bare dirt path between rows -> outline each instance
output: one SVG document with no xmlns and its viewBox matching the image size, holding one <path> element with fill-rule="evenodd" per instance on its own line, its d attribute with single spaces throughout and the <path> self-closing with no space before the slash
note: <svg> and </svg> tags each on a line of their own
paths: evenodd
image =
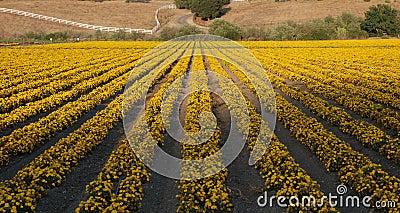
<svg viewBox="0 0 400 213">
<path fill-rule="evenodd" d="M 327 195 L 330 193 L 333 195 L 337 195 L 337 188 L 340 184 L 338 173 L 328 172 L 322 162 L 318 158 L 318 157 L 311 152 L 308 147 L 293 137 L 291 135 L 289 130 L 285 128 L 283 124 L 279 121 L 277 121 L 275 131 L 275 133 L 280 141 L 287 147 L 290 154 L 294 157 L 296 162 L 304 169 L 311 178 L 319 183 L 323 192 Z M 345 212 L 365 213 L 369 211 L 365 208 L 356 208 L 336 207 L 338 211 Z M 293 102 L 293 100 L 288 97 L 283 93 L 281 91 L 277 90 L 283 97 L 295 106 L 300 107 Z M 348 189 L 347 195 L 352 196 L 357 195 L 356 191 L 352 189 Z"/>
<path fill-rule="evenodd" d="M 291 98 L 279 90 L 277 90 L 284 98 L 290 102 L 308 116 L 314 118 L 318 120 L 318 122 L 322 123 L 325 129 L 333 133 L 340 139 L 346 142 L 351 146 L 353 150 L 358 152 L 366 156 L 373 162 L 381 165 L 383 169 L 390 175 L 395 176 L 399 178 L 400 176 L 400 166 L 394 162 L 389 160 L 378 152 L 362 146 L 362 144 L 351 136 L 344 133 L 337 127 L 330 124 L 325 120 L 313 114 L 308 108 L 303 105 L 298 101 Z"/>
<path fill-rule="evenodd" d="M 344 107 L 344 106 L 333 100 L 327 98 L 310 90 L 305 87 L 304 83 L 297 83 L 287 79 L 285 81 L 289 86 L 293 86 L 297 87 L 301 90 L 305 91 L 313 95 L 326 101 L 331 105 L 342 109 L 352 117 L 357 120 L 366 122 L 373 125 L 377 127 L 393 138 L 397 138 L 398 137 L 397 132 L 384 127 L 373 119 L 371 118 L 367 118 L 363 117 L 356 112 L 348 109 Z"/>
<path fill-rule="evenodd" d="M 83 160 L 79 162 L 79 166 L 72 167 L 72 171 L 62 183 L 61 185 L 50 190 L 48 194 L 38 201 L 36 212 L 40 213 L 57 212 L 74 212 L 82 200 L 86 200 L 87 196 L 85 187 L 92 181 L 96 179 L 98 175 L 104 167 L 112 152 L 117 147 L 118 143 L 124 136 L 124 132 L 122 122 L 119 122 L 114 128 L 110 130 L 105 140 L 103 140 L 101 144 L 95 147 Z"/>
<path fill-rule="evenodd" d="M 176 180 L 164 176 L 157 173 L 150 169 L 147 170 L 150 172 L 150 182 L 143 184 L 143 188 L 144 198 L 143 197 L 141 212 L 176 212 L 177 207 L 178 209 L 179 202 L 176 196 L 179 193 L 178 188 L 178 184 Z M 164 136 L 164 145 L 162 148 L 165 152 L 177 158 L 181 158 L 180 146 L 179 142 L 178 142 L 167 133 Z M 166 81 L 169 73 L 173 67 L 171 66 L 169 72 L 162 76 L 151 90 L 146 99 L 149 100 L 150 97 L 154 96 L 154 95 Z M 179 110 L 179 116 L 184 119 L 186 112 L 187 99 L 185 99 L 183 103 L 179 106 L 179 109 L 175 108 L 175 110 Z M 192 58 L 188 66 L 191 67 L 192 65 Z M 187 85 L 183 85 L 184 88 L 188 87 Z M 182 91 L 180 95 L 182 97 Z M 183 81 L 184 83 L 188 81 Z M 176 65 L 176 62 L 173 64 Z"/>
<path fill-rule="evenodd" d="M 291 135 L 289 130 L 285 128 L 281 122 L 277 121 L 275 128 L 275 133 L 280 141 L 286 146 L 290 154 L 300 166 L 300 167 L 304 169 L 311 178 L 316 181 L 320 184 L 321 191 L 327 195 L 330 193 L 333 195 L 337 195 L 336 191 L 336 187 L 340 184 L 339 179 L 336 173 L 327 172 L 324 165 L 322 163 L 306 146 L 302 144 L 296 139 Z M 246 97 L 248 97 L 251 103 L 256 106 L 259 111 L 259 102 L 257 97 L 244 85 L 240 81 L 227 67 L 222 64 L 225 70 L 231 77 L 237 86 L 238 85 Z M 336 207 L 338 211 L 345 212 L 365 213 L 369 211 L 364 207 L 359 208 Z M 356 192 L 352 189 L 348 189 L 348 195 L 356 195 Z M 288 97 L 278 90 L 275 90 L 286 98 Z M 296 104 L 290 99 L 288 99 L 292 104 Z"/>
<path fill-rule="evenodd" d="M 250 152 L 246 144 L 240 153 L 232 163 L 227 167 L 229 172 L 226 184 L 231 190 L 230 196 L 233 206 L 233 212 L 244 212 L 248 213 L 259 212 L 281 212 L 285 210 L 276 206 L 263 208 L 257 205 L 257 200 L 259 196 L 263 195 L 264 189 L 264 180 L 256 169 L 248 164 L 250 156 Z M 213 108 L 213 112 L 218 119 L 218 125 L 221 129 L 222 135 L 222 142 L 224 143 L 228 138 L 231 127 L 231 122 L 229 109 L 223 99 L 214 93 L 212 93 Z M 219 84 L 213 72 L 206 72 L 209 80 L 209 88 L 213 91 L 217 91 L 219 87 Z M 241 91 L 250 99 L 254 100 L 255 96 L 251 97 L 249 91 L 242 87 L 244 91 Z M 211 70 L 207 60 L 205 62 L 207 69 Z M 269 192 L 270 195 L 275 193 L 273 192 Z"/>
<path fill-rule="evenodd" d="M 41 155 L 45 151 L 55 144 L 61 139 L 67 136 L 74 131 L 80 128 L 80 126 L 92 117 L 98 112 L 106 108 L 107 104 L 111 102 L 117 95 L 122 94 L 123 91 L 119 91 L 110 98 L 104 101 L 98 105 L 92 110 L 86 113 L 78 119 L 78 121 L 68 128 L 58 133 L 56 133 L 54 137 L 42 144 L 36 147 L 33 152 L 29 154 L 25 154 L 11 157 L 10 160 L 9 166 L 4 167 L 0 169 L 0 181 L 8 180 L 12 178 L 16 175 L 18 171 L 22 169 L 26 166 L 37 157 Z"/>
</svg>

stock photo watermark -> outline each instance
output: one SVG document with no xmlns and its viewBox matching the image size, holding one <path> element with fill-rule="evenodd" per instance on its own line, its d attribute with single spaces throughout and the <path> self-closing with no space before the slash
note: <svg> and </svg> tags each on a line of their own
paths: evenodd
<svg viewBox="0 0 400 213">
<path fill-rule="evenodd" d="M 218 121 L 212 111 L 200 112 L 200 131 L 196 133 L 189 133 L 185 131 L 179 118 L 180 106 L 189 95 L 205 92 L 219 96 L 230 110 L 230 129 L 226 141 L 215 153 L 200 159 L 181 159 L 171 155 L 157 144 L 157 138 L 153 138 L 146 119 L 146 98 L 158 77 L 175 62 L 185 58 L 202 57 L 211 57 L 228 62 L 237 67 L 251 82 L 259 98 L 260 114 L 264 124 L 260 128 L 260 133 L 248 161 L 248 165 L 254 165 L 264 154 L 274 131 L 276 119 L 276 111 L 274 91 L 272 85 L 269 80 L 258 77 L 256 73 L 260 73 L 264 70 L 255 56 L 247 49 L 236 42 L 221 37 L 210 35 L 192 35 L 178 38 L 164 43 L 153 49 L 145 55 L 134 69 L 126 84 L 122 106 L 123 112 L 123 121 L 125 133 L 136 156 L 149 168 L 159 174 L 170 178 L 190 180 L 199 179 L 213 175 L 230 165 L 237 157 L 245 146 L 250 127 L 250 118 L 245 98 L 241 94 L 240 89 L 229 78 L 214 71 L 212 67 L 201 70 L 190 70 L 177 77 L 169 86 L 162 98 L 160 113 L 163 122 L 159 122 L 158 125 L 164 125 L 165 131 L 178 143 L 184 145 L 201 144 L 211 138 Z M 219 81 L 225 88 L 224 92 L 219 88 L 212 88 L 205 79 L 197 78 L 193 79 L 192 72 L 202 72 L 209 79 L 213 77 Z M 135 73 L 148 73 L 139 82 Z M 201 89 L 191 87 L 192 82 L 202 85 Z"/>
<path fill-rule="evenodd" d="M 373 201 L 372 197 L 368 196 L 361 197 L 354 195 L 346 195 L 348 191 L 347 187 L 344 185 L 338 185 L 335 194 L 329 193 L 327 196 L 325 195 L 320 198 L 317 198 L 313 196 L 302 196 L 301 198 L 296 196 L 269 196 L 266 190 L 263 195 L 260 195 L 257 199 L 257 205 L 260 207 L 272 207 L 276 205 L 280 207 L 285 208 L 289 206 L 293 206 L 297 207 L 299 206 L 322 207 L 327 201 L 333 207 L 341 207 L 358 208 L 362 206 L 368 208 L 396 208 L 398 204 L 394 201 L 389 200 L 383 201 Z"/>
</svg>

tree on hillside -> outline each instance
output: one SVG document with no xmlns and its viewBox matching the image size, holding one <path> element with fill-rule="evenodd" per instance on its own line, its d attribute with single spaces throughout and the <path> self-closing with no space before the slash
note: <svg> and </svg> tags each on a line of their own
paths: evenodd
<svg viewBox="0 0 400 213">
<path fill-rule="evenodd" d="M 190 9 L 191 1 L 192 0 L 175 0 L 175 6 L 176 4 L 177 8 L 182 9 Z"/>
<path fill-rule="evenodd" d="M 229 0 L 191 0 L 190 8 L 193 13 L 197 16 L 201 17 L 203 19 L 213 19 L 218 17 L 222 15 L 223 11 L 223 6 L 227 4 L 229 4 Z"/>
<path fill-rule="evenodd" d="M 397 36 L 400 31 L 400 24 L 399 13 L 396 9 L 392 9 L 389 5 L 378 4 L 377 6 L 371 6 L 367 12 L 365 12 L 365 20 L 361 24 L 361 28 L 366 31 L 372 36 L 381 36 L 385 33 L 389 35 Z"/>
</svg>

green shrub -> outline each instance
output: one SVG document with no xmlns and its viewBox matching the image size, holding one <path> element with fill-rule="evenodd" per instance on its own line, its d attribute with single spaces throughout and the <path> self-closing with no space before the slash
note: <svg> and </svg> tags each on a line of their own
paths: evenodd
<svg viewBox="0 0 400 213">
<path fill-rule="evenodd" d="M 242 36 L 242 32 L 241 28 L 233 24 L 221 19 L 215 19 L 210 26 L 209 31 L 210 34 L 219 36 L 227 38 L 233 40 L 240 40 Z"/>
</svg>

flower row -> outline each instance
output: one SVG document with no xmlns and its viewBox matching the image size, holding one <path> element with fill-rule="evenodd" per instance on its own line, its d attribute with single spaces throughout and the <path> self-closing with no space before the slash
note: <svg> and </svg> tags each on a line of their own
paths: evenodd
<svg viewBox="0 0 400 213">
<path fill-rule="evenodd" d="M 150 175 L 143 164 L 135 155 L 127 139 L 125 139 L 120 141 L 120 143 L 116 150 L 113 151 L 104 167 L 96 179 L 86 186 L 87 199 L 81 202 L 75 212 L 99 212 L 104 211 L 111 212 L 115 210 L 118 212 L 131 212 L 140 210 L 143 196 L 142 185 L 145 182 L 149 181 Z"/>
<path fill-rule="evenodd" d="M 249 110 L 250 120 L 250 127 L 248 136 L 246 140 L 248 144 L 248 150 L 253 151 L 258 139 L 265 141 L 271 140 L 262 156 L 255 166 L 259 171 L 261 176 L 265 179 L 266 190 L 270 191 L 271 190 L 276 191 L 276 196 L 286 196 L 284 197 L 297 196 L 300 200 L 304 196 L 314 196 L 319 201 L 323 200 L 323 205 L 318 206 L 317 203 L 301 204 L 297 206 L 288 206 L 287 212 L 311 211 L 316 212 L 337 212 L 333 207 L 331 207 L 327 199 L 322 199 L 324 194 L 320 189 L 319 184 L 311 179 L 301 167 L 295 162 L 293 157 L 289 153 L 286 148 L 278 139 L 275 135 L 271 138 L 271 134 L 260 130 L 262 125 L 266 126 L 267 124 L 261 119 L 261 115 L 257 113 L 255 107 L 247 100 L 247 105 Z M 231 67 L 230 71 L 243 83 L 250 88 L 253 88 L 253 86 L 248 78 L 240 71 Z M 228 78 L 232 78 L 215 61 L 213 66 L 214 70 Z M 224 93 L 229 93 L 233 91 L 228 88 L 224 88 L 224 84 L 220 84 Z M 253 81 L 257 81 L 257 79 L 253 79 Z M 261 128 L 265 130 L 269 128 Z"/>
<path fill-rule="evenodd" d="M 307 92 L 296 88 L 291 88 L 285 84 L 283 79 L 272 75 L 270 77 L 279 88 L 283 92 L 290 97 L 296 99 L 318 116 L 332 124 L 338 126 L 341 131 L 347 134 L 354 136 L 357 140 L 361 142 L 363 146 L 370 147 L 375 150 L 380 152 L 388 158 L 400 163 L 400 145 L 397 140 L 392 139 L 381 130 L 378 128 L 366 122 L 357 120 L 340 108 L 332 106 L 326 101 Z"/>
<path fill-rule="evenodd" d="M 37 200 L 47 193 L 49 189 L 53 188 L 61 184 L 62 180 L 71 172 L 71 167 L 76 165 L 89 154 L 92 149 L 101 143 L 107 136 L 108 131 L 114 127 L 118 121 L 122 120 L 121 107 L 123 95 L 120 95 L 109 103 L 105 109 L 100 111 L 94 116 L 88 120 L 77 129 L 66 137 L 61 139 L 54 145 L 44 152 L 16 174 L 13 178 L 0 183 L 0 211 L 10 212 L 15 209 L 18 212 L 35 212 Z"/>
<path fill-rule="evenodd" d="M 295 81 L 300 81 L 304 82 L 306 87 L 315 93 L 327 98 L 335 101 L 346 108 L 355 112 L 360 115 L 364 117 L 372 118 L 373 119 L 384 127 L 390 129 L 400 132 L 400 114 L 390 108 L 386 108 L 379 104 L 374 103 L 374 102 L 364 98 L 351 95 L 334 87 L 327 85 L 321 83 L 317 81 L 307 77 L 301 75 L 295 70 L 299 70 L 294 67 L 284 67 L 277 63 L 273 63 L 267 58 L 269 57 L 265 57 L 260 60 L 265 68 L 276 74 L 288 79 Z M 303 72 L 307 72 L 305 69 Z"/>
<path fill-rule="evenodd" d="M 230 191 L 225 184 L 228 173 L 227 168 L 221 168 L 222 162 L 221 156 L 217 154 L 221 133 L 218 127 L 209 139 L 204 143 L 195 145 L 189 144 L 182 144 L 181 147 L 182 158 L 185 160 L 198 160 L 206 158 L 213 155 L 218 155 L 202 167 L 198 167 L 192 164 L 187 165 L 183 164 L 181 174 L 185 178 L 195 177 L 193 173 L 204 173 L 206 177 L 200 179 L 190 180 L 181 180 L 178 187 L 179 191 L 178 197 L 179 201 L 177 212 L 224 212 L 231 211 L 232 204 L 229 199 L 229 195 Z M 185 131 L 190 134 L 195 134 L 201 132 L 200 128 L 199 119 L 201 113 L 207 112 L 211 112 L 211 97 L 209 92 L 207 92 L 208 79 L 206 74 L 202 56 L 195 52 L 192 62 L 192 71 L 189 84 L 193 92 L 189 95 L 187 106 L 187 110 L 184 125 Z M 213 172 L 212 170 L 219 168 L 223 169 L 211 176 L 209 172 Z M 196 141 L 199 137 L 194 136 Z M 213 167 L 208 171 L 210 165 Z"/>
<path fill-rule="evenodd" d="M 29 103 L 14 110 L 9 113 L 0 114 L 0 130 L 3 130 L 7 128 L 12 127 L 12 125 L 26 121 L 29 118 L 39 114 L 47 111 L 53 108 L 63 104 L 79 96 L 84 94 L 93 89 L 100 86 L 121 75 L 127 72 L 131 68 L 135 65 L 135 62 L 125 64 L 123 69 L 119 68 L 115 69 L 111 69 L 107 72 L 97 77 L 81 82 L 75 86 L 70 90 L 58 93 L 37 101 Z"/>
<path fill-rule="evenodd" d="M 11 134 L 0 138 L 0 152 L 3 157 L 1 160 L 0 165 L 3 166 L 8 164 L 8 159 L 10 155 L 14 155 L 32 152 L 38 145 L 47 141 L 57 133 L 71 126 L 78 121 L 80 117 L 91 110 L 123 89 L 124 86 L 129 73 L 127 73 L 102 86 L 95 89 L 89 93 L 82 96 L 76 101 L 67 103 L 57 110 L 42 118 L 19 129 L 14 130 Z M 130 65 L 118 68 L 124 70 L 126 73 L 129 69 Z"/>
<path fill-rule="evenodd" d="M 327 131 L 320 122 L 313 118 L 310 118 L 276 92 L 278 118 L 297 140 L 306 145 L 324 164 L 328 171 L 339 171 L 341 181 L 345 184 L 354 187 L 357 192 L 362 195 L 370 195 L 373 199 L 371 203 L 378 201 L 385 201 L 392 200 L 399 203 L 399 179 L 382 170 L 381 166 L 373 163 L 365 156 L 355 151 L 345 142 L 336 137 L 333 133 Z M 257 73 L 260 77 L 264 79 L 269 77 L 267 73 Z M 392 209 L 383 209 L 390 212 L 397 212 L 398 208 Z M 379 175 L 371 175 L 371 172 Z M 387 189 L 384 191 L 380 190 L 383 188 Z M 370 172 L 364 172 L 368 169 Z"/>
<path fill-rule="evenodd" d="M 27 90 L 32 90 L 47 85 L 53 81 L 56 81 L 60 79 L 70 78 L 78 73 L 75 71 L 80 71 L 79 68 L 97 64 L 116 63 L 115 59 L 124 56 L 119 53 L 114 53 L 111 55 L 106 55 L 102 57 L 99 53 L 96 55 L 91 56 L 97 58 L 92 58 L 90 57 L 87 59 L 84 58 L 85 54 L 79 54 L 81 58 L 74 58 L 72 63 L 67 66 L 63 66 L 63 63 L 67 63 L 67 60 L 63 61 L 53 61 L 55 67 L 44 70 L 36 74 L 36 70 L 41 68 L 39 67 L 31 67 L 31 73 L 27 73 L 20 78 L 22 78 L 20 83 L 16 85 L 5 88 L 0 90 L 0 94 L 3 94 L 3 97 L 7 97 L 23 92 Z M 20 80 L 15 77 L 9 81 L 15 81 L 19 82 Z M 24 60 L 28 60 L 23 57 L 17 61 Z M 7 75 L 8 79 L 13 75 Z M 22 71 L 16 70 L 15 72 L 18 73 Z M 10 68 L 7 69 L 11 70 Z"/>
<path fill-rule="evenodd" d="M 84 65 L 90 63 L 90 61 L 97 62 L 105 61 L 102 56 L 106 59 L 120 55 L 120 53 L 107 54 L 107 52 L 103 50 L 86 51 L 84 54 L 81 50 L 70 51 L 50 50 L 46 48 L 42 49 L 38 48 L 11 48 L 2 50 L 2 56 L 4 60 L 1 61 L 1 71 L 6 75 L 0 81 L 0 89 L 3 91 L 16 86 L 26 81 L 28 76 L 30 81 L 34 81 L 52 77 L 67 71 L 79 65 Z M 83 63 L 75 63 L 80 60 Z"/>
<path fill-rule="evenodd" d="M 68 72 L 71 76 L 67 76 L 63 78 L 54 80 L 45 85 L 12 95 L 12 96 L 0 99 L 0 112 L 3 113 L 8 112 L 29 102 L 35 101 L 52 95 L 65 90 L 69 89 L 73 86 L 79 83 L 101 75 L 112 69 L 116 68 L 132 61 L 131 57 L 123 56 L 104 63 L 82 66 L 84 67 L 79 67 Z"/>
<path fill-rule="evenodd" d="M 297 73 L 315 80 L 325 84 L 330 85 L 336 88 L 353 95 L 357 97 L 365 98 L 365 99 L 378 102 L 379 103 L 388 105 L 400 110 L 400 100 L 394 95 L 395 91 L 392 91 L 389 93 L 367 88 L 354 84 L 343 82 L 333 77 L 329 77 L 321 72 L 321 68 L 319 66 L 307 64 L 303 64 L 294 62 L 293 63 L 285 61 L 285 66 Z M 388 87 L 392 88 L 393 86 Z M 370 86 L 373 87 L 373 85 Z"/>
<path fill-rule="evenodd" d="M 301 50 L 299 49 L 289 53 L 295 55 L 300 55 L 303 57 L 296 57 L 295 61 L 299 63 L 316 65 L 322 68 L 321 72 L 332 78 L 338 79 L 342 82 L 350 83 L 356 85 L 383 92 L 392 94 L 399 97 L 400 93 L 399 88 L 400 84 L 398 76 L 400 73 L 398 72 L 399 66 L 397 63 L 392 63 L 396 60 L 394 51 L 399 51 L 395 49 L 379 48 L 374 50 L 358 48 L 344 51 L 340 49 L 339 50 L 327 51 L 330 57 L 325 54 L 320 54 L 320 50 Z"/>
</svg>

